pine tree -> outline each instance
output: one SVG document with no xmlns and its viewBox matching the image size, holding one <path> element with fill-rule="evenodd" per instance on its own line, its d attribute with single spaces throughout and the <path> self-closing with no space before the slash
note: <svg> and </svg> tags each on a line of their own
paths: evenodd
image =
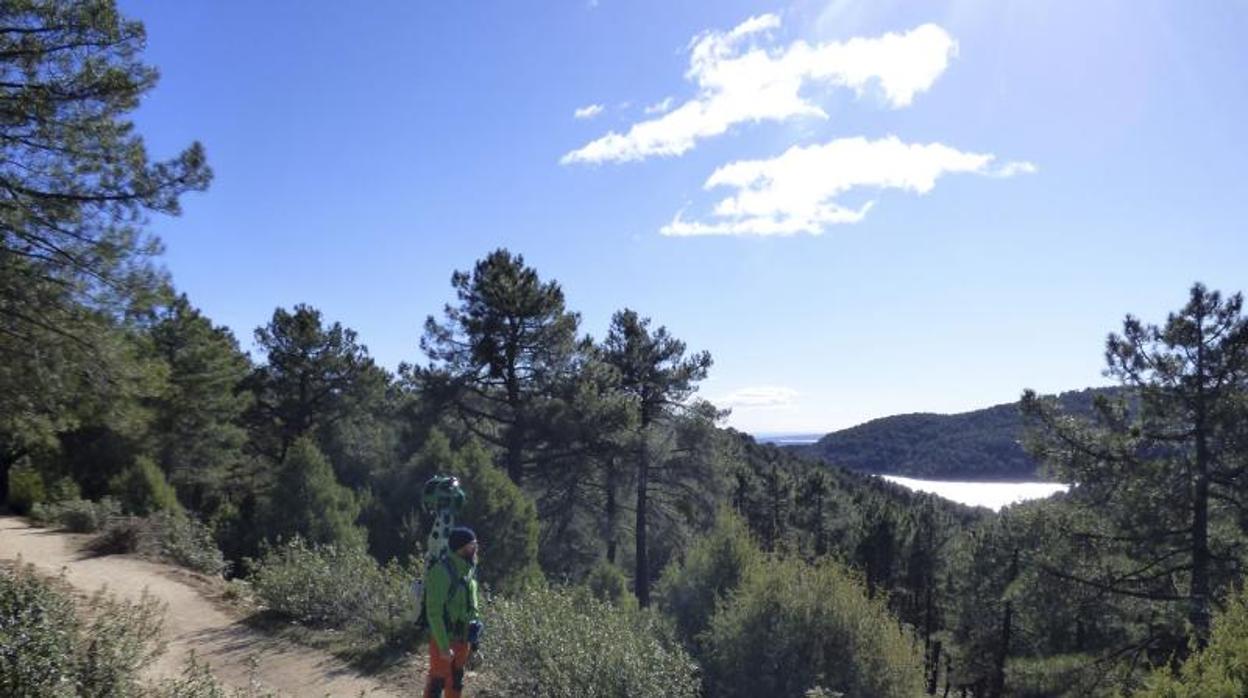
<svg viewBox="0 0 1248 698">
<path fill-rule="evenodd" d="M 1248 449 L 1242 425 L 1248 414 L 1243 396 L 1248 385 L 1248 321 L 1242 314 L 1242 295 L 1227 297 L 1196 283 L 1185 306 L 1157 327 L 1127 316 L 1121 335 L 1111 334 L 1106 343 L 1107 374 L 1119 380 L 1130 392 L 1131 400 L 1098 400 L 1096 418 L 1091 421 L 1062 415 L 1053 404 L 1028 391 L 1022 400 L 1025 411 L 1034 421 L 1032 447 L 1063 481 L 1072 482 L 1071 502 L 1088 508 L 1107 526 L 1108 532 L 1076 532 L 1107 560 L 1127 560 L 1128 564 L 1106 565 L 1100 576 L 1078 576 L 1054 567 L 1051 575 L 1088 585 L 1103 592 L 1184 606 L 1197 646 L 1204 646 L 1209 636 L 1210 603 L 1214 593 L 1229 584 L 1244 551 L 1241 541 L 1217 535 L 1221 523 L 1233 526 L 1244 520 L 1245 459 Z"/>
<path fill-rule="evenodd" d="M 355 495 L 336 480 L 332 467 L 311 438 L 305 436 L 295 439 L 288 449 L 287 456 L 279 465 L 265 505 L 263 534 L 271 540 L 288 539 L 297 535 L 313 543 L 353 546 L 364 546 L 365 540 L 364 531 L 355 525 L 360 511 L 360 505 Z"/>
<path fill-rule="evenodd" d="M 255 397 L 255 403 L 248 415 L 253 447 L 276 462 L 283 462 L 292 443 L 299 438 L 331 425 L 360 410 L 374 409 L 384 399 L 388 376 L 369 357 L 365 346 L 357 343 L 357 333 L 336 323 L 325 327 L 319 310 L 300 303 L 290 312 L 278 307 L 267 325 L 256 330 L 256 342 L 266 355 L 266 363 L 253 371 L 245 384 Z"/>
<path fill-rule="evenodd" d="M 651 570 L 649 556 L 649 529 L 653 507 L 651 499 L 656 490 L 682 488 L 681 479 L 673 472 L 676 462 L 656 464 L 651 460 L 658 434 L 653 428 L 686 409 L 684 402 L 696 389 L 696 384 L 706 377 L 712 361 L 709 352 L 700 352 L 686 357 L 686 344 L 670 335 L 665 327 L 650 330 L 650 319 L 641 317 L 634 311 L 626 309 L 615 313 L 604 344 L 604 358 L 620 372 L 620 388 L 632 397 L 638 414 L 632 478 L 635 483 L 635 572 L 634 581 L 636 597 L 643 607 L 650 603 Z M 694 414 L 705 418 L 706 412 Z"/>
<path fill-rule="evenodd" d="M 126 386 L 130 369 L 111 332 L 116 321 L 151 304 L 161 293 L 161 276 L 148 261 L 160 244 L 142 229 L 148 213 L 177 214 L 182 193 L 205 189 L 211 177 L 201 146 L 193 144 L 171 161 L 150 163 L 141 138 L 126 117 L 156 82 L 156 70 L 140 61 L 145 39 L 142 24 L 122 18 L 111 0 L 5 0 L 0 5 L 0 165 L 0 499 L 4 499 L 9 466 L 33 450 L 55 444 L 54 433 L 76 425 L 75 404 Z"/>
<path fill-rule="evenodd" d="M 534 451 L 540 412 L 568 381 L 574 361 L 579 315 L 566 311 L 562 289 L 555 281 L 543 282 L 535 270 L 525 265 L 523 257 L 500 248 L 476 263 L 472 272 L 456 271 L 451 280 L 459 305 L 446 305 L 442 324 L 429 315 L 420 347 L 432 359 L 429 367 L 419 373 L 428 389 L 446 399 L 477 437 L 503 450 L 503 467 L 513 482 L 520 484 L 535 461 Z"/>
<path fill-rule="evenodd" d="M 250 363 L 228 328 L 215 326 L 193 307 L 183 293 L 162 311 L 149 331 L 154 352 L 168 367 L 167 387 L 151 404 L 153 419 L 149 428 L 155 457 L 184 502 L 194 510 L 203 511 L 211 498 L 219 496 L 223 478 L 241 459 L 246 436 L 241 419 L 251 400 L 251 394 L 237 390 L 250 371 Z"/>
</svg>

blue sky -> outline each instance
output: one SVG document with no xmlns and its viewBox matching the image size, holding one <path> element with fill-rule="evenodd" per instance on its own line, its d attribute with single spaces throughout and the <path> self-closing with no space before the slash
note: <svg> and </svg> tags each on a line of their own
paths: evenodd
<svg viewBox="0 0 1248 698">
<path fill-rule="evenodd" d="M 1248 141 L 1241 135 L 1248 116 L 1248 4 L 1117 2 L 651 2 L 188 2 L 121 0 L 122 9 L 148 26 L 148 59 L 163 75 L 135 117 L 154 157 L 168 156 L 195 138 L 203 142 L 217 177 L 208 193 L 187 197 L 181 218 L 154 220 L 174 282 L 215 321 L 230 326 L 245 344 L 276 307 L 306 302 L 356 330 L 382 365 L 424 360 L 417 346 L 424 318 L 452 299 L 449 276 L 500 245 L 521 253 L 544 277 L 558 279 L 587 332 L 601 338 L 616 309 L 632 307 L 716 359 L 701 394 L 734 410 L 728 424 L 750 431 L 825 431 L 904 411 L 956 412 L 1014 400 L 1025 386 L 1052 392 L 1102 383 L 1102 342 L 1128 312 L 1156 321 L 1182 304 L 1193 280 L 1227 291 L 1244 290 L 1248 257 Z"/>
</svg>

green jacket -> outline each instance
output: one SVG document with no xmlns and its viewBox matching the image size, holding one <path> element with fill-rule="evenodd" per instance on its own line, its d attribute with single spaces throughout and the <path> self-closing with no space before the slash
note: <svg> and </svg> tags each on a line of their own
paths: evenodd
<svg viewBox="0 0 1248 698">
<path fill-rule="evenodd" d="M 449 565 L 454 571 L 454 579 L 446 561 L 438 561 L 428 572 L 426 582 L 426 614 L 432 636 L 440 649 L 444 651 L 450 647 L 450 641 L 467 639 L 468 622 L 480 619 L 477 583 L 474 566 L 458 554 L 448 553 Z"/>
</svg>

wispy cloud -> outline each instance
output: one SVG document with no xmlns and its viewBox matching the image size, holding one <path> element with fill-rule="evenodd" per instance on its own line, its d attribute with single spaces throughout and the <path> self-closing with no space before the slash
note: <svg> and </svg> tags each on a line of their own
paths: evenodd
<svg viewBox="0 0 1248 698">
<path fill-rule="evenodd" d="M 575 119 L 580 119 L 584 120 L 591 119 L 601 114 L 605 109 L 603 105 L 599 104 L 592 104 L 575 109 L 573 115 Z"/>
<path fill-rule="evenodd" d="M 772 13 L 749 19 L 728 32 L 707 32 L 692 40 L 687 78 L 698 87 L 696 96 L 652 119 L 636 122 L 624 133 L 611 132 L 562 157 L 562 164 L 635 161 L 654 156 L 678 156 L 692 149 L 698 141 L 725 133 L 733 125 L 746 122 L 779 121 L 795 117 L 827 118 L 827 112 L 802 94 L 802 88 L 810 84 L 848 88 L 860 96 L 876 85 L 884 101 L 894 109 L 910 105 L 916 95 L 929 89 L 957 53 L 957 42 L 941 27 L 928 23 L 907 32 L 812 45 L 800 40 L 779 48 L 757 46 L 758 38 L 780 27 L 780 18 Z"/>
<path fill-rule="evenodd" d="M 897 189 L 923 195 L 932 190 L 940 176 L 953 173 L 970 173 L 1003 178 L 1037 171 L 1029 162 L 1011 162 L 994 167 L 994 155 L 960 151 L 940 143 L 908 144 L 893 136 L 880 139 L 840 138 L 821 145 L 795 146 L 774 159 L 734 161 L 715 170 L 705 183 L 704 189 L 731 188 L 737 192 L 717 202 L 710 221 L 688 220 L 679 212 L 660 232 L 666 236 L 731 235 L 780 236 L 822 233 L 829 225 L 859 222 L 875 204 L 870 201 L 855 208 L 837 202 L 841 195 L 856 188 Z"/>
<path fill-rule="evenodd" d="M 643 112 L 648 115 L 663 114 L 670 111 L 674 102 L 674 97 L 668 96 L 659 102 L 645 107 Z"/>
<path fill-rule="evenodd" d="M 791 388 L 779 386 L 755 386 L 740 389 L 720 398 L 711 401 L 721 408 L 775 408 L 791 406 L 799 395 L 798 391 Z"/>
</svg>

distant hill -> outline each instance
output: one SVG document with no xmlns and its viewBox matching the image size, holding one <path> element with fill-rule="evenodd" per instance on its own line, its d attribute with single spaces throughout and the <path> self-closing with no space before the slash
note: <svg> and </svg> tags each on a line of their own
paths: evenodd
<svg viewBox="0 0 1248 698">
<path fill-rule="evenodd" d="M 1021 447 L 1024 424 L 1016 402 L 964 413 L 948 415 L 919 413 L 891 416 L 825 435 L 814 444 L 790 447 L 793 451 L 856 471 L 935 479 L 1001 481 L 1038 479 L 1038 464 Z M 1067 412 L 1090 414 L 1094 396 L 1101 393 L 1117 394 L 1120 388 L 1090 388 L 1061 394 L 1058 399 Z"/>
</svg>

